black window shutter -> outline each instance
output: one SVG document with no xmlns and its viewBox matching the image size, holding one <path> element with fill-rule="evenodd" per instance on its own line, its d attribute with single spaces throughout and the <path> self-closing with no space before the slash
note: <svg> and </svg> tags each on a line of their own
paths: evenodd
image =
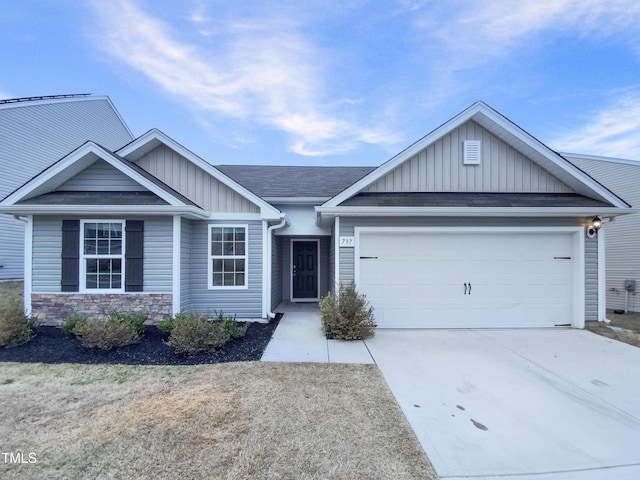
<svg viewBox="0 0 640 480">
<path fill-rule="evenodd" d="M 139 292 L 143 291 L 143 261 L 144 239 L 144 222 L 137 220 L 127 220 L 125 229 L 126 233 L 125 258 L 125 291 L 130 292 Z"/>
<path fill-rule="evenodd" d="M 80 234 L 80 220 L 63 220 L 62 225 L 62 254 L 61 252 L 62 261 L 61 291 L 66 292 L 79 292 L 79 274 Z"/>
</svg>

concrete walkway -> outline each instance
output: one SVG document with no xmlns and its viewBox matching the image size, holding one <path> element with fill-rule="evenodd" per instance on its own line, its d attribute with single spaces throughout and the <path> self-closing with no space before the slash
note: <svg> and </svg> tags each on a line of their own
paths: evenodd
<svg viewBox="0 0 640 480">
<path fill-rule="evenodd" d="M 363 341 L 351 341 L 327 340 L 322 333 L 320 312 L 317 304 L 313 303 L 280 304 L 275 311 L 285 313 L 278 326 L 261 359 L 262 361 L 289 362 L 347 363 L 370 364 L 374 363 L 373 359 Z"/>
</svg>

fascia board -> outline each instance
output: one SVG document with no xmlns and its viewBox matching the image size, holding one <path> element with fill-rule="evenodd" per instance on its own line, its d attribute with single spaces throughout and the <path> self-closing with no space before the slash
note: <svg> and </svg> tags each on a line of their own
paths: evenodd
<svg viewBox="0 0 640 480">
<path fill-rule="evenodd" d="M 209 219 L 209 213 L 196 207 L 186 206 L 141 206 L 119 205 L 6 205 L 0 205 L 0 213 L 18 215 L 57 215 L 62 214 L 85 215 L 89 214 L 96 215 L 148 215 L 152 216 L 167 215 L 181 215 L 196 219 Z"/>
<path fill-rule="evenodd" d="M 636 209 L 627 208 L 623 209 L 612 207 L 595 207 L 583 208 L 561 207 L 542 208 L 538 207 L 509 207 L 505 208 L 499 207 L 328 207 L 323 206 L 315 208 L 317 213 L 322 215 L 339 216 L 379 216 L 390 217 L 394 216 L 403 217 L 411 216 L 466 217 L 581 217 L 599 215 L 605 217 L 610 217 L 635 213 Z"/>
<path fill-rule="evenodd" d="M 159 130 L 152 129 L 130 144 L 117 151 L 118 154 L 132 161 L 136 159 L 131 155 L 145 144 L 156 141 L 164 144 L 205 171 L 219 181 L 260 207 L 263 218 L 274 218 L 278 217 L 280 212 L 270 204 L 232 179 L 192 152 Z"/>
</svg>

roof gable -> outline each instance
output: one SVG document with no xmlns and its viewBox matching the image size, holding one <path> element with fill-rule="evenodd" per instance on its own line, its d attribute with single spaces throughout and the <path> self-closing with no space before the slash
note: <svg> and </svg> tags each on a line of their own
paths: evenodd
<svg viewBox="0 0 640 480">
<path fill-rule="evenodd" d="M 94 187 L 86 182 L 93 177 L 95 173 L 108 171 L 109 175 L 119 178 L 126 177 L 125 191 L 133 191 L 136 184 L 140 187 L 136 191 L 145 192 L 151 192 L 168 204 L 174 206 L 195 206 L 177 192 L 173 192 L 169 187 L 152 178 L 146 173 L 93 142 L 88 142 L 83 145 L 42 172 L 9 195 L 2 201 L 2 205 L 9 206 L 24 203 L 33 198 L 59 191 L 91 191 Z M 116 185 L 109 187 L 103 187 L 103 191 L 118 191 Z"/>
<path fill-rule="evenodd" d="M 505 193 L 575 193 L 568 185 L 495 135 L 472 120 L 469 120 L 428 145 L 361 191 L 366 192 L 482 192 Z M 480 164 L 464 164 L 463 144 L 467 140 L 475 140 L 480 142 L 482 157 Z"/>
<path fill-rule="evenodd" d="M 279 219 L 282 215 L 279 210 L 178 143 L 157 129 L 153 129 L 116 152 L 120 155 L 169 185 L 208 211 L 217 212 L 260 213 L 263 219 Z"/>
<path fill-rule="evenodd" d="M 481 192 L 506 191 L 575 193 L 623 208 L 628 207 L 624 201 L 555 152 L 482 102 L 477 102 L 412 145 L 325 203 L 324 207 L 335 207 L 362 191 L 443 191 L 448 187 L 460 192 Z M 464 174 L 460 174 L 460 159 L 463 141 L 470 138 L 483 140 L 483 159 L 481 165 L 463 166 Z M 433 168 L 433 189 L 429 190 L 429 177 L 419 171 L 421 165 L 426 168 Z M 421 190 L 419 186 L 422 179 L 425 190 Z M 431 147 L 432 161 L 428 161 Z M 419 173 L 413 179 L 416 167 Z M 517 179 L 516 168 L 521 174 Z M 454 174 L 451 165 L 455 165 Z"/>
</svg>

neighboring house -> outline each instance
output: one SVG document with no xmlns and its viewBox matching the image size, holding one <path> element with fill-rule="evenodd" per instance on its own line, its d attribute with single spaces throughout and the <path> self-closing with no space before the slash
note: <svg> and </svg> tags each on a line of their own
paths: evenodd
<svg viewBox="0 0 640 480">
<path fill-rule="evenodd" d="M 109 99 L 104 96 L 65 95 L 61 96 L 37 97 L 7 100 L 0 100 L 0 193 L 1 199 L 87 140 L 92 140 L 110 149 L 119 148 L 133 140 L 133 136 Z M 22 279 L 24 274 L 24 222 L 7 215 L 0 215 L 0 279 Z"/>
<path fill-rule="evenodd" d="M 606 252 L 605 259 L 607 303 L 607 309 L 624 309 L 628 307 L 629 311 L 640 312 L 640 302 L 636 296 L 640 287 L 640 219 L 637 213 L 618 217 L 614 221 L 605 223 L 599 235 L 605 234 L 606 240 Z M 627 160 L 588 155 L 568 154 L 562 153 L 564 157 L 620 196 L 634 208 L 638 208 L 640 204 L 640 161 Z M 625 283 L 628 279 L 635 282 L 635 290 L 627 292 L 625 288 Z"/>
<path fill-rule="evenodd" d="M 343 167 L 212 166 L 159 131 L 153 129 L 114 153 L 91 141 L 84 144 L 1 201 L 0 211 L 27 217 L 25 298 L 28 308 L 46 322 L 58 322 L 71 313 L 98 313 L 112 309 L 145 310 L 156 320 L 182 310 L 223 311 L 243 319 L 270 318 L 280 302 L 318 301 L 340 282 L 355 282 L 374 307 L 379 327 L 583 327 L 585 320 L 604 319 L 604 273 L 598 267 L 604 248 L 601 235 L 586 235 L 596 216 L 606 219 L 629 211 L 629 205 L 592 178 L 482 102 L 473 105 L 377 168 Z"/>
</svg>

